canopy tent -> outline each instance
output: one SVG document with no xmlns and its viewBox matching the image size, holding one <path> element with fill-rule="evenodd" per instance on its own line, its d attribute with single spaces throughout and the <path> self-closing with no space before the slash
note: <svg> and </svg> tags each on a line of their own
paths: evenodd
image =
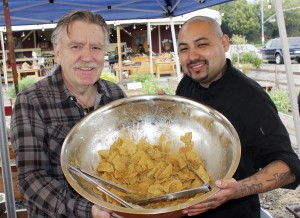
<svg viewBox="0 0 300 218">
<path fill-rule="evenodd" d="M 116 20 L 141 19 L 148 19 L 169 17 L 171 23 L 174 23 L 173 17 L 178 16 L 203 8 L 210 7 L 214 5 L 231 1 L 233 0 L 144 0 L 110 0 L 108 1 L 90 0 L 10 0 L 9 4 L 11 24 L 15 26 L 20 25 L 47 24 L 56 23 L 62 15 L 71 10 L 80 9 L 85 9 L 96 13 L 100 13 L 107 21 Z M 282 6 L 280 0 L 275 0 L 276 13 L 283 47 L 285 63 L 294 118 L 297 141 L 300 151 L 300 120 L 299 115 L 296 109 L 297 105 L 296 99 L 295 86 L 292 77 L 292 72 L 291 68 L 290 55 L 288 51 L 287 39 L 283 17 Z M 2 104 L 0 108 L 0 113 L 1 123 L 0 127 L 2 164 L 6 202 L 7 216 L 12 218 L 16 217 L 14 197 L 12 189 L 11 171 L 9 164 L 9 156 L 7 142 L 7 136 L 5 122 L 4 108 Z M 5 26 L 5 21 L 4 8 L 1 4 L 0 9 L 0 26 Z M 0 99 L 3 105 L 2 92 L 2 83 L 0 83 Z"/>
<path fill-rule="evenodd" d="M 155 0 L 111 0 L 107 1 L 91 0 L 85 1 L 81 0 L 10 0 L 9 5 L 11 22 L 12 26 L 21 25 L 44 24 L 57 23 L 60 18 L 68 11 L 78 9 L 85 9 L 102 15 L 106 21 L 117 20 L 140 19 L 162 18 L 179 16 L 202 8 L 210 7 L 214 5 L 231 1 L 233 0 Z M 5 17 L 3 9 L 3 6 L 0 6 L 0 26 L 5 26 Z"/>
</svg>

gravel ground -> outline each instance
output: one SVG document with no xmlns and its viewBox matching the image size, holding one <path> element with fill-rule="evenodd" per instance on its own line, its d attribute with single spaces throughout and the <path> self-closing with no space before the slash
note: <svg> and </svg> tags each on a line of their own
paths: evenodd
<svg viewBox="0 0 300 218">
<path fill-rule="evenodd" d="M 262 208 L 266 209 L 273 217 L 274 218 L 296 218 L 300 217 L 300 212 L 299 212 L 297 213 L 298 217 L 295 217 L 291 212 L 286 209 L 286 207 L 292 205 L 296 206 L 299 211 L 300 211 L 300 186 L 298 186 L 298 188 L 294 190 L 280 188 L 260 195 L 260 199 Z M 294 149 L 296 153 L 298 149 L 294 144 L 293 149 Z"/>
<path fill-rule="evenodd" d="M 266 209 L 274 218 L 294 218 L 295 216 L 290 212 L 286 209 L 286 206 L 295 204 L 300 206 L 300 188 L 299 186 L 296 190 L 278 189 L 260 195 L 260 199 L 262 208 Z"/>
</svg>

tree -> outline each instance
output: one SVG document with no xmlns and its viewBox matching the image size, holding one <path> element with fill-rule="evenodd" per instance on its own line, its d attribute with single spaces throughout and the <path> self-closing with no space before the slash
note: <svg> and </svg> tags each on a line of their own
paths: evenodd
<svg viewBox="0 0 300 218">
<path fill-rule="evenodd" d="M 259 17 L 257 13 L 257 5 L 253 4 L 248 4 L 246 0 L 237 0 L 239 1 L 234 1 L 224 4 L 213 7 L 217 10 L 221 11 L 225 14 L 222 19 L 222 27 L 223 31 L 231 37 L 233 34 L 240 35 L 244 35 L 248 41 L 256 41 L 258 36 L 260 36 L 259 32 L 260 28 L 260 22 Z"/>
<path fill-rule="evenodd" d="M 269 1 L 272 5 L 269 9 L 267 0 L 261 0 L 251 1 L 251 3 L 247 2 L 247 0 L 237 0 L 231 2 L 215 6 L 212 8 L 225 14 L 222 18 L 222 28 L 225 34 L 228 34 L 231 38 L 233 34 L 245 36 L 248 42 L 252 43 L 257 44 L 261 43 L 261 3 L 265 4 L 264 5 L 264 21 L 271 17 L 275 19 L 270 19 L 264 23 L 264 33 L 266 41 L 272 38 L 279 37 L 278 25 L 276 21 L 275 8 L 273 1 Z M 300 15 L 299 0 L 282 0 L 285 21 L 288 37 L 296 36 L 300 36 Z"/>
<path fill-rule="evenodd" d="M 282 0 L 282 5 L 284 12 L 284 18 L 288 37 L 296 36 L 300 36 L 300 23 L 297 21 L 300 19 L 300 15 L 299 0 Z M 269 18 L 272 17 L 268 22 L 265 22 L 265 36 L 266 40 L 277 37 L 279 37 L 279 33 L 278 26 L 275 13 L 275 8 L 274 4 L 270 9 L 267 9 L 267 5 L 265 0 L 264 4 L 266 9 L 265 11 L 264 9 L 265 21 Z M 258 4 L 262 4 L 259 1 Z"/>
</svg>

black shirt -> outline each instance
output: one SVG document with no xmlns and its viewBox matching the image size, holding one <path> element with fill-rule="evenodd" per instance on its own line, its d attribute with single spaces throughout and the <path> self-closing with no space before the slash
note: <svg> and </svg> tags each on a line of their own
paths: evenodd
<svg viewBox="0 0 300 218">
<path fill-rule="evenodd" d="M 275 160 L 281 160 L 287 163 L 297 178 L 296 182 L 287 186 L 287 188 L 295 188 L 299 185 L 300 171 L 300 162 L 298 156 L 292 149 L 288 133 L 280 119 L 276 107 L 266 92 L 254 81 L 232 66 L 230 60 L 227 60 L 227 69 L 222 78 L 212 83 L 209 88 L 205 88 L 187 76 L 182 79 L 179 84 L 176 91 L 176 95 L 183 96 L 207 105 L 221 112 L 232 124 L 235 128 L 239 136 L 241 143 L 241 159 L 237 170 L 233 177 L 237 180 L 243 179 L 252 175 L 271 162 Z M 235 218 L 256 218 L 260 218 L 260 207 L 258 195 L 253 195 L 239 199 L 230 201 L 213 210 L 206 212 L 195 217 L 218 218 L 222 218 L 226 217 Z"/>
</svg>

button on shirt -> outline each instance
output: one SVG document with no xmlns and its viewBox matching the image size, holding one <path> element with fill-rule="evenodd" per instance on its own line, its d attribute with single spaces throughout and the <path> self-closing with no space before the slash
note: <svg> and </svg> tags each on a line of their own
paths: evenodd
<svg viewBox="0 0 300 218">
<path fill-rule="evenodd" d="M 63 81 L 60 66 L 54 73 L 54 74 L 39 81 L 32 86 L 19 93 L 15 104 L 11 120 L 11 141 L 13 146 L 18 173 L 18 181 L 19 189 L 26 201 L 28 216 L 37 218 L 42 217 L 91 217 L 91 211 L 92 203 L 83 198 L 70 187 L 63 174 L 60 162 L 60 156 L 62 145 L 66 136 L 74 125 L 87 114 L 84 110 L 66 88 Z M 126 97 L 125 93 L 115 84 L 101 79 L 96 82 L 98 94 L 98 107 L 102 106 L 112 101 Z"/>
</svg>

